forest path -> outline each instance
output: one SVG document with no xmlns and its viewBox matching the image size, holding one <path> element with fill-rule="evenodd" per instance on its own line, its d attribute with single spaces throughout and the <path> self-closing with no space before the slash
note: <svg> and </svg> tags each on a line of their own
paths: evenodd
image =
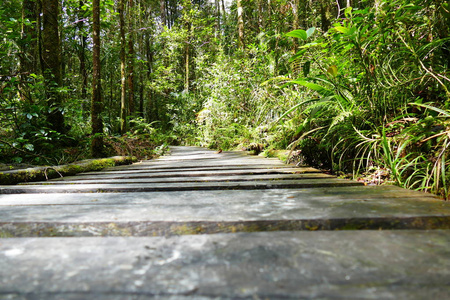
<svg viewBox="0 0 450 300">
<path fill-rule="evenodd" d="M 228 299 L 344 299 L 399 299 L 450 298 L 450 203 L 441 201 L 434 196 L 395 187 L 366 187 L 357 182 L 339 179 L 312 168 L 286 165 L 275 159 L 247 156 L 239 152 L 220 153 L 196 147 L 171 147 L 171 154 L 158 159 L 44 182 L 0 187 L 0 299 Z M 336 229 L 351 229 L 344 231 L 330 231 Z"/>
</svg>

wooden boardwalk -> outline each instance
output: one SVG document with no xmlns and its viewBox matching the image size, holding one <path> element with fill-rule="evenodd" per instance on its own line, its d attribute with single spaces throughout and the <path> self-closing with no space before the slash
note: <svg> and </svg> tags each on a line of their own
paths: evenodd
<svg viewBox="0 0 450 300">
<path fill-rule="evenodd" d="M 450 205 L 434 196 L 395 187 L 366 187 L 357 182 L 340 179 L 321 173 L 315 169 L 282 164 L 279 160 L 248 156 L 239 152 L 216 152 L 196 147 L 171 147 L 171 154 L 154 160 L 43 182 L 0 187 L 0 299 L 426 299 L 431 298 L 450 299 Z"/>
</svg>

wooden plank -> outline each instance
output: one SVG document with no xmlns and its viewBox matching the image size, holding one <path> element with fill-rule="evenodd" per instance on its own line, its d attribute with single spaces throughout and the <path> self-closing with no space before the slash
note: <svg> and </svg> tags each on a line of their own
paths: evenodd
<svg viewBox="0 0 450 300">
<path fill-rule="evenodd" d="M 292 165 L 284 164 L 279 165 L 269 164 L 264 164 L 263 160 L 261 164 L 247 164 L 213 165 L 210 166 L 201 164 L 187 164 L 181 165 L 177 164 L 169 165 L 160 164 L 146 165 L 139 163 L 131 165 L 124 166 L 120 166 L 107 168 L 99 172 L 89 172 L 86 174 L 93 174 L 111 172 L 125 172 L 142 171 L 144 170 L 149 172 L 164 171 L 168 172 L 189 171 L 197 170 L 198 171 L 207 171 L 230 170 L 257 169 L 278 169 L 297 168 L 296 166 Z M 308 168 L 317 172 L 321 172 L 317 169 L 308 167 L 301 166 L 303 167 L 298 167 L 304 169 Z"/>
<path fill-rule="evenodd" d="M 326 188 L 291 190 L 286 189 L 239 191 L 198 191 L 176 192 L 128 193 L 34 194 L 0 195 L 0 236 L 63 236 L 86 235 L 120 235 L 124 234 L 137 235 L 181 234 L 181 228 L 186 228 L 185 234 L 198 233 L 210 233 L 242 231 L 293 230 L 375 229 L 419 229 L 450 228 L 450 204 L 417 192 L 405 192 L 399 188 L 379 189 L 359 186 L 332 188 L 340 193 L 332 193 Z"/>
<path fill-rule="evenodd" d="M 20 185 L 50 185 L 73 184 L 93 184 L 91 183 L 100 184 L 126 184 L 149 183 L 168 183 L 197 182 L 218 182 L 216 183 L 224 182 L 247 181 L 275 180 L 316 179 L 321 179 L 336 178 L 333 176 L 320 173 L 307 173 L 305 174 L 270 174 L 223 176 L 198 176 L 176 177 L 146 177 L 145 175 L 141 177 L 131 178 L 114 177 L 106 179 L 99 179 L 90 176 L 85 178 L 73 177 L 65 177 L 60 180 L 52 180 L 44 182 L 38 182 L 24 183 Z"/>
<path fill-rule="evenodd" d="M 115 184 L 98 184 L 56 185 L 40 185 L 0 186 L 0 194 L 40 193 L 84 193 L 88 192 L 95 193 L 118 192 L 141 192 L 164 191 L 178 191 L 201 190 L 239 190 L 289 188 L 305 188 L 328 187 L 349 186 L 362 185 L 362 183 L 354 181 L 332 178 L 326 180 L 318 179 L 290 180 L 265 180 L 249 182 L 245 181 L 229 182 L 222 182 L 219 184 L 213 182 L 183 183 L 156 183 L 134 184 L 119 185 Z"/>
<path fill-rule="evenodd" d="M 318 232 L 276 232 L 162 237 L 76 238 L 4 239 L 0 245 L 0 294 L 6 299 L 106 299 L 110 300 L 129 299 L 307 299 L 429 299 L 431 294 L 434 299 L 447 299 L 450 292 L 449 280 L 450 262 L 448 255 L 450 236 L 448 231 L 349 231 L 333 232 L 322 231 Z"/>
<path fill-rule="evenodd" d="M 168 172 L 163 171 L 147 172 L 143 170 L 135 172 L 109 172 L 90 174 L 86 173 L 75 176 L 57 178 L 51 181 L 71 180 L 70 181 L 90 179 L 122 179 L 145 178 L 165 178 L 194 177 L 217 176 L 230 176 L 237 175 L 235 176 L 251 175 L 284 174 L 298 174 L 309 173 L 324 174 L 314 172 L 314 169 L 304 168 L 288 168 L 286 169 L 251 169 L 229 170 L 205 171 L 191 171 Z"/>
</svg>

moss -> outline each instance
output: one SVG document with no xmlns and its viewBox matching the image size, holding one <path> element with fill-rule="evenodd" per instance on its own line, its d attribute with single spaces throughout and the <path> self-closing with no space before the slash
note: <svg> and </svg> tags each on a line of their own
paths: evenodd
<svg viewBox="0 0 450 300">
<path fill-rule="evenodd" d="M 0 238 L 14 238 L 15 236 L 15 235 L 8 231 L 5 231 L 1 230 L 0 233 Z"/>
<path fill-rule="evenodd" d="M 175 234 L 176 235 L 191 235 L 200 234 L 204 232 L 205 231 L 203 227 L 204 226 L 199 225 L 183 224 L 184 225 L 173 226 L 171 229 L 171 233 Z"/>
<path fill-rule="evenodd" d="M 101 236 L 131 236 L 133 235 L 130 229 L 125 226 L 126 227 L 120 226 L 119 226 L 115 223 L 110 223 L 105 226 L 107 227 L 103 229 L 100 235 Z"/>
<path fill-rule="evenodd" d="M 109 158 L 86 160 L 67 165 L 48 167 L 39 167 L 20 170 L 5 171 L 0 173 L 0 184 L 5 185 L 10 185 L 17 184 L 21 182 L 27 182 L 44 181 L 49 179 L 58 178 L 62 176 L 71 176 L 82 172 L 97 171 L 102 169 L 119 165 L 130 164 L 137 161 L 136 157 L 126 156 L 117 156 Z"/>
<path fill-rule="evenodd" d="M 259 155 L 268 158 L 278 158 L 280 161 L 285 162 L 288 160 L 289 155 L 290 151 L 286 150 L 278 150 L 272 149 L 268 149 L 263 152 Z"/>
</svg>

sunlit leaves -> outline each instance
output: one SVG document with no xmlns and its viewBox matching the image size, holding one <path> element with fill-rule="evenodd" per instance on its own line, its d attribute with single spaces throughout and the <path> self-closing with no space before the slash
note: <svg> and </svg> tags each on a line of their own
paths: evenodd
<svg viewBox="0 0 450 300">
<path fill-rule="evenodd" d="M 301 29 L 299 29 L 290 32 L 286 34 L 286 36 L 298 38 L 305 40 L 306 40 L 308 36 L 306 31 Z"/>
<path fill-rule="evenodd" d="M 312 27 L 307 30 L 306 31 L 301 29 L 294 30 L 285 34 L 287 35 L 285 36 L 297 38 L 307 41 L 306 40 L 313 35 L 315 31 L 315 27 Z"/>
</svg>

